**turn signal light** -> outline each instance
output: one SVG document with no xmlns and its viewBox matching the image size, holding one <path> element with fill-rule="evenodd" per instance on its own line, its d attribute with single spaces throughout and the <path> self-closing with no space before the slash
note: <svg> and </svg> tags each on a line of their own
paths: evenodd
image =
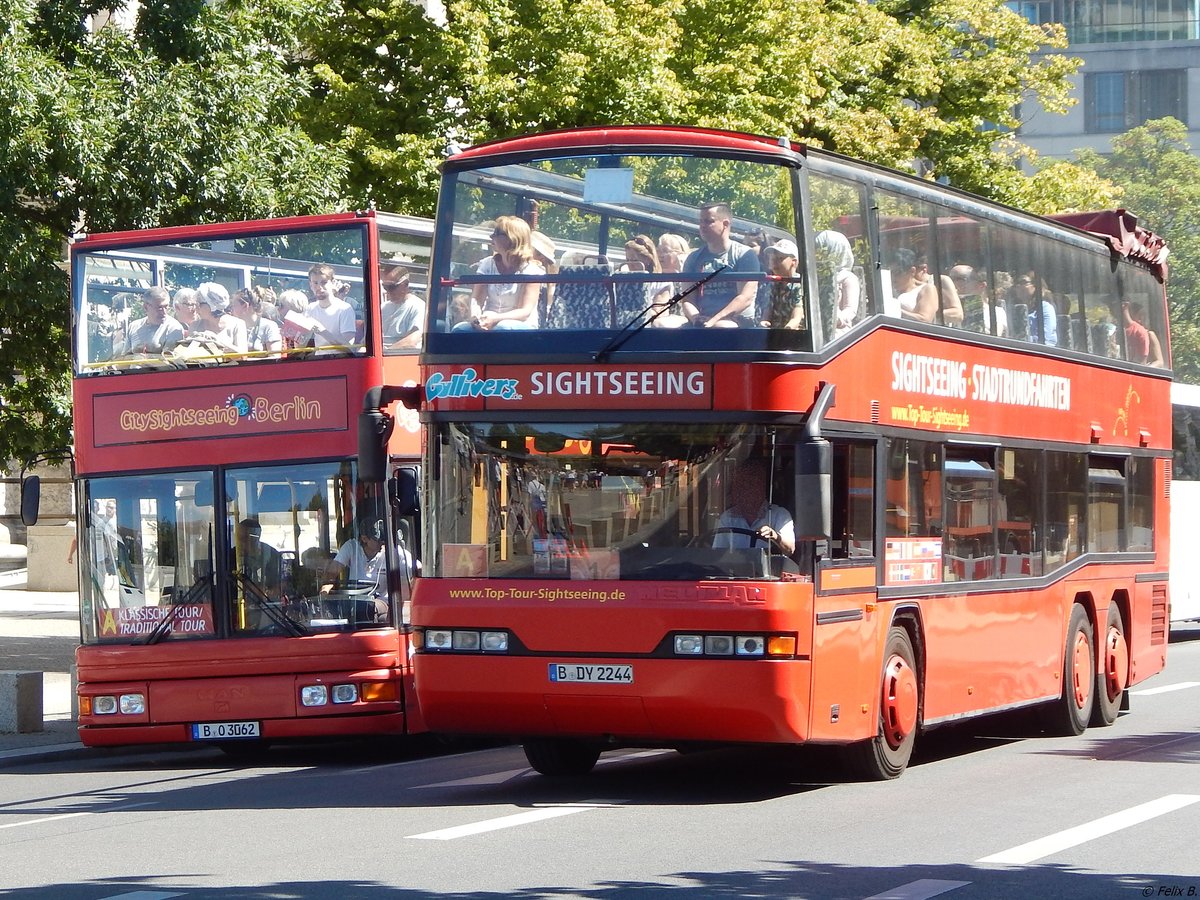
<svg viewBox="0 0 1200 900">
<path fill-rule="evenodd" d="M 396 682 L 367 682 L 360 685 L 360 691 L 361 699 L 366 702 L 375 702 L 394 701 L 398 700 L 398 696 Z"/>
</svg>

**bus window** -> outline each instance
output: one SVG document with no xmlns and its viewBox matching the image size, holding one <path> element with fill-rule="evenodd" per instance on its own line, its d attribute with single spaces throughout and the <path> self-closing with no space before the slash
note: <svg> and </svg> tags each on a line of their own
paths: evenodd
<svg viewBox="0 0 1200 900">
<path fill-rule="evenodd" d="M 946 521 L 943 538 L 943 580 L 948 582 L 987 579 L 995 575 L 995 510 L 996 476 L 990 455 L 966 455 L 956 451 L 947 455 L 944 472 Z"/>
<path fill-rule="evenodd" d="M 1043 571 L 1041 541 L 1042 531 L 1038 526 L 1042 519 L 1041 500 L 1043 495 L 1041 474 L 1042 454 L 1036 450 L 1003 448 L 998 453 L 998 497 L 997 530 L 999 558 L 999 577 L 1039 576 Z"/>
<path fill-rule="evenodd" d="M 808 179 L 813 212 L 814 256 L 818 288 L 818 308 L 824 342 L 840 337 L 874 308 L 864 265 L 871 257 L 864 227 L 866 203 L 864 186 L 811 172 Z"/>
<path fill-rule="evenodd" d="M 1125 481 L 1123 460 L 1092 457 L 1089 462 L 1088 475 L 1088 514 L 1087 545 L 1088 551 L 1093 553 L 1118 552 L 1122 550 L 1122 537 L 1125 525 Z"/>
<path fill-rule="evenodd" d="M 1082 552 L 1083 532 L 1086 522 L 1087 459 L 1079 454 L 1052 451 L 1047 454 L 1046 491 L 1045 549 L 1046 571 L 1050 572 L 1078 557 Z"/>
</svg>

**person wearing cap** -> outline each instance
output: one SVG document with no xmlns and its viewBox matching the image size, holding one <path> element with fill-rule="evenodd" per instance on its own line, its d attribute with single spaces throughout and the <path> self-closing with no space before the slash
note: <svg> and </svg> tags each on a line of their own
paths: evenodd
<svg viewBox="0 0 1200 900">
<path fill-rule="evenodd" d="M 819 286 L 823 301 L 828 294 L 830 298 L 828 303 L 822 303 L 822 309 L 832 308 L 832 337 L 836 338 L 850 329 L 856 320 L 860 306 L 861 286 L 859 278 L 853 271 L 854 259 L 849 239 L 840 232 L 832 230 L 818 232 L 814 240 Z"/>
<path fill-rule="evenodd" d="M 703 327 L 753 327 L 758 324 L 755 312 L 758 280 L 738 280 L 730 275 L 761 273 L 758 255 L 747 246 L 731 239 L 732 212 L 728 203 L 705 203 L 700 209 L 697 229 L 705 245 L 689 254 L 683 268 L 684 273 L 694 273 L 701 276 L 723 269 L 728 269 L 701 286 L 698 299 L 695 292 L 684 301 L 683 310 L 691 324 Z"/>
<path fill-rule="evenodd" d="M 780 239 L 766 247 L 763 252 L 771 274 L 788 280 L 770 282 L 767 309 L 762 325 L 769 328 L 801 330 L 805 328 L 805 303 L 803 282 L 796 280 L 798 267 L 798 248 L 792 240 Z"/>
<path fill-rule="evenodd" d="M 229 313 L 230 297 L 224 285 L 213 282 L 204 282 L 197 287 L 197 308 L 195 325 L 188 337 L 215 344 L 223 351 L 244 354 L 247 350 L 247 335 L 245 323 Z"/>
<path fill-rule="evenodd" d="M 337 588 L 349 585 L 372 586 L 372 611 L 366 618 L 373 618 L 375 622 L 386 622 L 388 617 L 386 565 L 386 555 L 382 552 L 385 538 L 385 527 L 382 519 L 368 519 L 358 523 L 356 536 L 342 545 L 325 570 L 326 581 L 321 588 L 321 594 L 329 594 Z M 359 620 L 364 618 L 360 612 Z"/>
<path fill-rule="evenodd" d="M 119 354 L 159 354 L 173 346 L 183 339 L 185 332 L 184 325 L 166 313 L 171 301 L 167 289 L 155 286 L 147 290 L 142 298 L 145 315 L 131 324 L 127 335 L 121 345 L 115 352 Z"/>
<path fill-rule="evenodd" d="M 380 270 L 380 281 L 383 297 L 381 308 L 381 324 L 383 345 L 385 349 L 419 349 L 421 345 L 423 324 L 426 310 L 425 302 L 418 296 L 410 291 L 410 272 L 406 266 L 395 262 L 384 262 Z"/>
</svg>

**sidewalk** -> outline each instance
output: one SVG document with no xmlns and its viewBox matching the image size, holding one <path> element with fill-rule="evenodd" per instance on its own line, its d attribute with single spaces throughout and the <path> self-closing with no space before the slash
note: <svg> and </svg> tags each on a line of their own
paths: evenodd
<svg viewBox="0 0 1200 900">
<path fill-rule="evenodd" d="M 69 641 L 78 641 L 78 594 L 74 592 L 30 592 L 25 590 L 25 571 L 0 573 L 0 638 L 57 638 Z M 0 735 L 0 767 L 74 754 L 90 753 L 79 741 L 72 711 L 72 684 L 70 671 L 48 671 L 43 673 L 43 730 L 39 732 Z"/>
</svg>

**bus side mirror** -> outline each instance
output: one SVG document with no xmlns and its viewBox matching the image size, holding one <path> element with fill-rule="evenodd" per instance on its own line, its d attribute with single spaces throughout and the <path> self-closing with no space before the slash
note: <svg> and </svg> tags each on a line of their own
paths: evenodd
<svg viewBox="0 0 1200 900">
<path fill-rule="evenodd" d="M 817 437 L 798 444 L 796 450 L 796 513 L 793 519 L 797 540 L 829 540 L 832 530 L 831 501 L 832 487 L 832 448 L 828 441 Z"/>
<path fill-rule="evenodd" d="M 22 481 L 21 490 L 21 518 L 24 525 L 28 527 L 37 524 L 40 504 L 40 476 L 34 475 L 29 475 Z"/>
<path fill-rule="evenodd" d="M 420 477 L 419 466 L 399 466 L 396 471 L 393 478 L 392 491 L 397 513 L 401 517 L 412 517 L 417 515 L 420 509 L 418 488 Z"/>
<path fill-rule="evenodd" d="M 387 458 L 387 444 L 394 427 L 394 419 L 389 415 L 377 409 L 361 411 L 358 420 L 358 476 L 360 481 L 380 483 L 386 481 Z"/>
</svg>

